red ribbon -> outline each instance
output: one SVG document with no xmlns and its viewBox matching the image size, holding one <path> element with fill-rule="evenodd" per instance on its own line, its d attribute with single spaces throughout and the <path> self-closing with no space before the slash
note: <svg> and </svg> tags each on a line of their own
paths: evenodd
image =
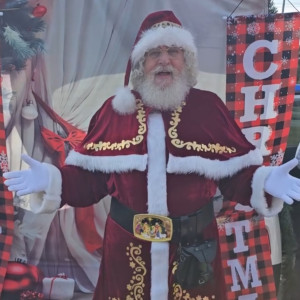
<svg viewBox="0 0 300 300">
<path fill-rule="evenodd" d="M 59 161 L 58 163 L 60 166 L 64 164 L 65 158 L 65 143 L 68 142 L 72 148 L 73 148 L 82 141 L 86 134 L 83 131 L 79 130 L 72 130 L 66 138 L 64 138 L 44 127 L 41 128 L 41 133 L 48 148 L 53 151 L 58 152 L 59 157 Z"/>
<path fill-rule="evenodd" d="M 66 279 L 67 279 L 67 276 L 63 273 L 61 273 L 56 276 L 52 278 L 51 282 L 50 289 L 48 297 L 48 299 L 51 299 L 51 295 L 53 286 L 55 279 L 59 278 Z"/>
<path fill-rule="evenodd" d="M 65 159 L 65 142 L 68 142 L 73 149 L 82 141 L 86 134 L 86 132 L 82 130 L 77 128 L 65 120 L 61 117 L 53 110 L 34 92 L 32 92 L 37 102 L 48 114 L 52 118 L 54 122 L 56 122 L 61 126 L 68 136 L 64 138 L 48 129 L 44 127 L 41 127 L 41 133 L 43 137 L 46 144 L 51 151 L 58 152 L 59 156 L 59 166 L 63 166 Z"/>
</svg>

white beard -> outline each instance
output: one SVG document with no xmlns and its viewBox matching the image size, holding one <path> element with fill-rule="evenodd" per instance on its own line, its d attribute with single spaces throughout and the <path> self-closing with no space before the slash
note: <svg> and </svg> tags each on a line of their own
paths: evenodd
<svg viewBox="0 0 300 300">
<path fill-rule="evenodd" d="M 143 103 L 148 106 L 155 109 L 162 111 L 166 111 L 173 110 L 180 106 L 184 100 L 190 88 L 187 83 L 187 77 L 185 71 L 183 71 L 179 74 L 174 68 L 170 67 L 158 67 L 153 71 L 146 77 L 141 78 L 138 85 L 136 86 L 136 90 L 140 93 Z M 161 71 L 169 71 L 173 73 L 174 78 L 173 83 L 166 87 L 160 87 L 153 83 L 154 74 Z"/>
</svg>

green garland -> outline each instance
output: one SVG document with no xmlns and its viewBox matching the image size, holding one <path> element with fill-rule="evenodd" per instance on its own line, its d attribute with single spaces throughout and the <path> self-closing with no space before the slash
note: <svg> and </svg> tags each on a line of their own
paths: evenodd
<svg viewBox="0 0 300 300">
<path fill-rule="evenodd" d="M 20 70 L 25 68 L 27 60 L 44 51 L 44 41 L 36 36 L 38 32 L 45 30 L 45 22 L 40 18 L 35 17 L 31 14 L 33 9 L 33 8 L 26 3 L 29 1 L 23 1 L 15 7 L 10 7 L 2 10 L 3 14 L 1 18 L 0 29 L 1 57 L 1 62 L 2 70 L 5 71 Z"/>
</svg>

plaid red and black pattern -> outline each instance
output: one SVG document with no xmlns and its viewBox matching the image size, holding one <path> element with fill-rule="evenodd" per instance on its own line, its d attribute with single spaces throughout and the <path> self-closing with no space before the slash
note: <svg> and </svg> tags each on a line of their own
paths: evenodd
<svg viewBox="0 0 300 300">
<path fill-rule="evenodd" d="M 298 62 L 298 55 L 300 32 L 300 13 L 289 13 L 285 14 L 278 14 L 263 16 L 241 16 L 227 19 L 227 49 L 226 104 L 237 123 L 242 129 L 259 126 L 265 126 L 271 129 L 269 138 L 267 140 L 265 145 L 269 153 L 264 156 L 264 165 L 277 165 L 281 164 L 287 144 L 291 121 Z M 274 96 L 274 102 L 270 101 L 269 103 L 274 104 L 274 110 L 277 114 L 268 120 L 261 117 L 264 111 L 263 105 L 256 105 L 253 110 L 258 117 L 254 120 L 243 122 L 241 118 L 245 113 L 245 90 L 241 91 L 245 87 L 249 87 L 254 86 L 258 89 L 255 95 L 255 99 L 262 99 L 266 96 L 262 86 L 279 84 Z M 253 66 L 255 70 L 262 73 L 266 71 L 270 68 L 277 68 L 269 77 L 262 79 L 255 79 L 245 69 L 244 54 L 248 47 L 255 42 L 264 40 L 269 42 L 276 43 L 276 51 L 270 51 L 270 49 L 263 47 L 256 51 L 252 61 L 246 62 Z M 256 140 L 259 136 L 253 138 Z"/>
<path fill-rule="evenodd" d="M 2 292 L 4 279 L 6 274 L 7 263 L 8 263 L 10 256 L 10 252 L 13 240 L 14 216 L 13 198 L 11 192 L 9 192 L 3 182 L 4 182 L 2 174 L 8 170 L 8 161 L 6 149 L 6 139 L 4 126 L 3 107 L 2 103 L 1 82 L 1 76 L 0 78 L 0 176 L 0 229 L 0 298 Z"/>
<path fill-rule="evenodd" d="M 273 274 L 273 270 L 271 260 L 269 239 L 267 230 L 265 226 L 264 218 L 260 216 L 253 210 L 247 211 L 235 210 L 236 203 L 228 201 L 224 203 L 224 206 L 217 217 L 217 221 L 219 233 L 219 238 L 222 261 L 222 266 L 224 271 L 227 294 L 227 300 L 235 300 L 242 295 L 246 295 L 257 294 L 256 300 L 276 300 L 276 289 Z M 249 248 L 245 251 L 235 253 L 233 249 L 237 246 L 236 237 L 233 228 L 232 234 L 226 233 L 226 226 L 234 222 L 245 221 L 245 220 L 249 221 L 249 232 L 243 229 L 243 237 L 244 245 Z M 251 284 L 256 281 L 252 276 L 253 270 L 247 273 L 247 259 L 254 256 L 255 256 L 258 278 L 256 278 L 262 282 L 257 286 L 252 288 Z M 238 260 L 239 264 L 242 268 L 240 272 L 249 276 L 245 287 L 245 282 L 243 283 L 239 274 L 231 268 L 229 261 L 233 261 L 234 260 Z M 234 285 L 233 276 L 236 276 L 240 290 L 232 291 L 232 287 Z"/>
</svg>

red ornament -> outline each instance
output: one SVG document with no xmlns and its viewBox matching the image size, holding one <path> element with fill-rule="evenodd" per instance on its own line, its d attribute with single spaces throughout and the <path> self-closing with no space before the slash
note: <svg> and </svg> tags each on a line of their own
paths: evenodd
<svg viewBox="0 0 300 300">
<path fill-rule="evenodd" d="M 15 261 L 9 261 L 7 267 L 7 272 L 3 284 L 3 291 L 7 293 L 14 293 L 22 291 L 33 288 L 37 286 L 42 282 L 43 276 L 42 272 L 35 266 Z"/>
<path fill-rule="evenodd" d="M 46 13 L 47 12 L 47 8 L 45 6 L 38 4 L 37 5 L 34 9 L 33 8 L 32 15 L 35 17 L 39 18 L 43 17 Z"/>
</svg>

